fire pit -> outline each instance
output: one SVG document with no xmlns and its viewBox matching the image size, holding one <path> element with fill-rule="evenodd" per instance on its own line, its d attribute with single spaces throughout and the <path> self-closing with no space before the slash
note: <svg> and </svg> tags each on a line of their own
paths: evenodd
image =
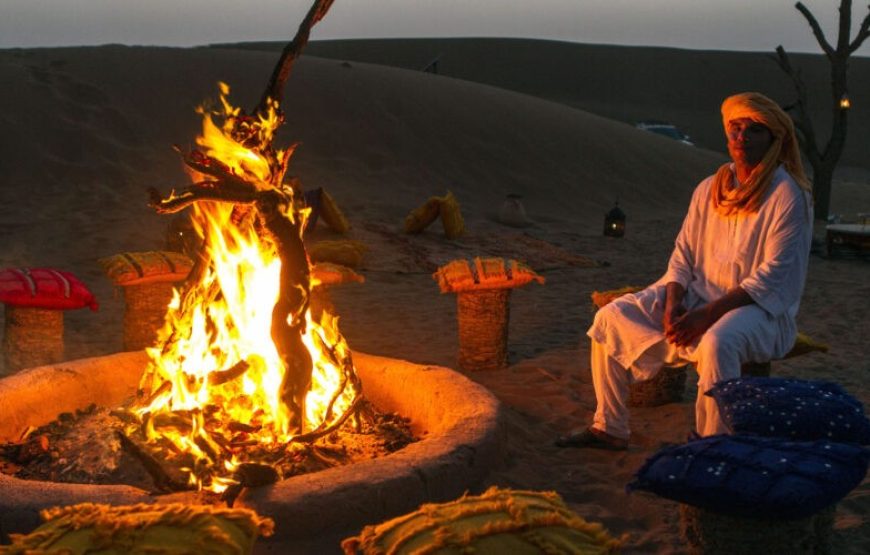
<svg viewBox="0 0 870 555">
<path fill-rule="evenodd" d="M 453 499 L 478 482 L 500 458 L 500 427 L 499 404 L 487 390 L 450 369 L 355 353 L 355 365 L 369 400 L 382 410 L 395 411 L 411 419 L 413 431 L 423 439 L 385 457 L 352 465 L 294 477 L 266 487 L 247 489 L 236 502 L 276 520 L 276 535 L 268 541 L 279 542 L 311 537 L 328 530 L 340 530 L 371 523 L 416 508 L 421 502 Z M 96 403 L 111 407 L 133 395 L 147 358 L 144 352 L 131 352 L 37 367 L 0 381 L 0 442 L 16 439 L 27 425 L 42 425 L 64 413 Z M 33 530 L 37 525 L 39 509 L 88 501 L 118 505 L 145 502 L 203 502 L 199 493 L 187 492 L 158 496 L 130 486 L 66 484 L 23 480 L 0 474 L 0 536 Z"/>
<path fill-rule="evenodd" d="M 129 399 L 119 411 L 125 426 L 116 432 L 123 449 L 135 455 L 163 494 L 160 498 L 131 486 L 65 485 L 0 477 L 0 532 L 7 533 L 35 527 L 37 508 L 88 501 L 115 504 L 164 501 L 199 503 L 220 494 L 222 501 L 247 505 L 276 520 L 279 539 L 311 534 L 323 529 L 364 523 L 413 508 L 423 502 L 457 496 L 485 472 L 496 455 L 497 403 L 488 393 L 451 371 L 353 353 L 338 328 L 338 319 L 326 311 L 316 317 L 310 309 L 312 288 L 317 285 L 303 238 L 310 211 L 299 181 L 287 177 L 296 143 L 281 149 L 273 143 L 284 120 L 283 86 L 314 25 L 325 16 L 333 0 L 314 0 L 293 40 L 285 48 L 259 102 L 250 112 L 229 103 L 230 87 L 221 82 L 219 101 L 200 106 L 203 128 L 192 150 L 179 151 L 193 183 L 165 192 L 150 188 L 150 206 L 161 215 L 186 211 L 201 242 L 193 266 L 182 288 L 174 293 L 155 345 L 142 353 L 129 353 L 36 368 L 0 383 L 1 439 L 16 440 L 27 426 L 44 424 L 64 413 L 98 404 L 112 408 Z M 389 456 L 312 474 L 297 475 L 292 456 L 352 423 L 358 431 L 375 420 L 371 406 L 410 418 L 421 441 Z M 99 442 L 88 435 L 74 444 L 95 446 Z M 70 466 L 60 451 L 54 459 Z"/>
</svg>

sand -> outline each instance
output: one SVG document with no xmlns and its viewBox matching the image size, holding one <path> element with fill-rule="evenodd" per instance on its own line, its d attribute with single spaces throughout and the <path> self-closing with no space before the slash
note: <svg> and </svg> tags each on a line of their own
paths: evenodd
<svg viewBox="0 0 870 555">
<path fill-rule="evenodd" d="M 683 403 L 633 411 L 634 436 L 628 453 L 556 449 L 551 443 L 558 434 L 588 423 L 594 406 L 585 333 L 594 313 L 588 296 L 593 290 L 648 283 L 660 277 L 693 187 L 726 159 L 713 138 L 691 148 L 618 122 L 617 110 L 660 111 L 666 119 L 684 111 L 684 94 L 659 95 L 660 83 L 644 98 L 642 88 L 562 86 L 560 99 L 532 96 L 527 76 L 503 63 L 501 87 L 355 61 L 303 57 L 287 84 L 287 120 L 280 142 L 301 141 L 290 170 L 308 187 L 326 187 L 354 226 L 348 235 L 370 246 L 362 270 L 367 283 L 338 288 L 331 292 L 350 346 L 362 352 L 457 367 L 456 299 L 440 294 L 430 272 L 450 259 L 486 255 L 523 259 L 548 279 L 546 285 L 530 285 L 513 293 L 507 369 L 470 376 L 492 390 L 508 409 L 508 453 L 483 484 L 558 491 L 576 512 L 626 538 L 628 552 L 682 553 L 685 549 L 678 535 L 676 503 L 643 494 L 625 495 L 624 487 L 641 463 L 665 442 L 682 442 L 692 427 L 693 379 Z M 149 185 L 166 192 L 187 183 L 172 144 L 191 145 L 200 125 L 193 107 L 216 94 L 218 79 L 231 84 L 237 104 L 253 106 L 276 59 L 273 53 L 255 50 L 147 48 L 116 46 L 0 51 L 0 237 L 0 267 L 51 266 L 74 272 L 94 291 L 101 304 L 100 312 L 67 312 L 66 347 L 68 359 L 121 351 L 123 299 L 102 274 L 95 259 L 120 252 L 161 248 L 170 218 L 154 215 L 146 204 Z M 831 352 L 774 364 L 774 374 L 836 381 L 865 402 L 870 401 L 866 339 L 869 334 L 867 259 L 812 257 L 799 328 L 831 346 Z M 668 73 L 672 89 L 707 86 L 682 125 L 699 138 L 718 125 L 718 100 L 733 91 L 732 84 L 764 90 L 765 82 L 736 81 L 743 54 L 612 48 L 595 66 L 603 79 L 637 56 L 666 70 L 685 56 L 731 68 L 733 79 L 701 80 L 690 70 Z M 454 192 L 467 222 L 468 236 L 449 242 L 436 225 L 417 237 L 400 233 L 403 216 L 431 195 Z M 870 486 L 866 481 L 838 506 L 834 552 L 870 552 Z M 865 158 L 854 157 L 835 182 L 832 211 L 850 217 L 870 210 L 870 169 Z M 495 219 L 506 194 L 519 194 L 534 225 L 520 229 L 501 226 Z M 617 199 L 629 218 L 624 240 L 602 237 L 603 215 Z M 523 59 L 552 60 L 551 43 L 529 42 Z M 354 530 L 295 547 L 298 551 L 336 552 L 335 538 Z M 856 101 L 854 135 L 868 133 L 867 110 Z M 337 238 L 322 225 L 308 240 Z M 558 64 L 547 83 L 568 79 Z"/>
</svg>

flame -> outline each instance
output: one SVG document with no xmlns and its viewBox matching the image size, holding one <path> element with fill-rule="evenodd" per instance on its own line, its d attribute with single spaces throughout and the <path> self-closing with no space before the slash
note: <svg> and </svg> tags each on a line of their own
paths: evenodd
<svg viewBox="0 0 870 555">
<path fill-rule="evenodd" d="M 192 220 L 196 231 L 204 241 L 204 256 L 210 263 L 197 282 L 174 294 L 156 347 L 148 349 L 150 361 L 139 388 L 151 394 L 133 409 L 141 420 L 149 443 L 163 442 L 173 452 L 184 455 L 192 463 L 184 468 L 192 486 L 219 492 L 234 482 L 231 475 L 241 462 L 258 462 L 243 446 L 255 445 L 274 450 L 285 449 L 292 438 L 287 411 L 279 397 L 284 369 L 271 336 L 272 310 L 278 296 L 281 261 L 272 244 L 257 233 L 254 217 L 238 217 L 230 203 L 200 202 L 193 205 Z M 275 103 L 264 117 L 239 122 L 240 111 L 228 102 L 229 87 L 221 83 L 221 113 L 214 114 L 202 108 L 203 132 L 196 142 L 205 153 L 223 162 L 238 175 L 264 189 L 272 186 L 274 166 L 266 154 L 281 120 Z M 303 340 L 313 360 L 312 386 L 306 397 L 304 430 L 312 430 L 346 412 L 357 393 L 347 384 L 338 361 L 347 360 L 351 353 L 338 329 L 336 318 L 324 312 L 320 322 L 313 322 L 309 311 Z M 304 224 L 308 210 L 289 206 L 285 215 Z M 222 125 L 215 124 L 215 116 L 224 120 Z M 272 160 L 282 158 L 279 150 Z"/>
</svg>

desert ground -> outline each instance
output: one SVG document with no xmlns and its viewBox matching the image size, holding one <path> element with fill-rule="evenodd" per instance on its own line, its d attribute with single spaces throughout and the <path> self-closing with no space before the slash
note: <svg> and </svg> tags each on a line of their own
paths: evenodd
<svg viewBox="0 0 870 555">
<path fill-rule="evenodd" d="M 360 271 L 367 282 L 335 289 L 332 293 L 344 333 L 353 350 L 457 368 L 456 304 L 452 295 L 441 295 L 431 273 L 456 257 L 501 256 L 525 261 L 547 279 L 512 293 L 508 368 L 467 375 L 490 389 L 506 407 L 506 457 L 474 491 L 493 485 L 558 492 L 583 518 L 603 523 L 613 535 L 624 536 L 626 552 L 682 553 L 676 503 L 647 495 L 623 493 L 635 470 L 664 443 L 683 441 L 692 427 L 694 384 L 688 384 L 685 402 L 633 411 L 634 435 L 627 453 L 557 449 L 554 437 L 589 422 L 595 403 L 590 380 L 586 331 L 593 317 L 591 291 L 651 283 L 661 275 L 693 187 L 726 160 L 718 110 L 722 98 L 741 90 L 758 90 L 786 103 L 788 84 L 764 55 L 514 41 L 499 50 L 491 41 L 469 39 L 453 43 L 448 55 L 436 48 L 411 52 L 402 42 L 382 41 L 370 58 L 353 59 L 354 45 L 312 44 L 312 52 L 329 57 L 304 56 L 293 70 L 285 96 L 286 121 L 279 142 L 300 142 L 290 169 L 307 188 L 322 187 L 332 195 L 353 225 L 347 236 L 370 247 Z M 217 81 L 229 83 L 236 105 L 254 105 L 277 58 L 268 48 L 232 47 L 183 49 L 110 45 L 98 47 L 0 50 L 0 267 L 54 267 L 75 273 L 97 295 L 101 310 L 66 313 L 66 354 L 71 359 L 122 351 L 123 297 L 104 276 L 95 259 L 121 252 L 162 249 L 170 217 L 158 216 L 147 206 L 147 187 L 167 192 L 188 182 L 172 144 L 192 145 L 201 125 L 194 107 L 217 95 Z M 867 405 L 870 279 L 867 257 L 828 257 L 817 247 L 812 257 L 799 320 L 800 329 L 830 346 L 830 352 L 774 363 L 774 374 L 836 381 Z M 867 86 L 856 86 L 848 146 L 833 189 L 831 212 L 851 220 L 870 210 L 870 99 Z M 401 233 L 403 217 L 429 197 L 451 190 L 460 202 L 467 229 L 465 237 L 448 241 L 437 223 L 418 236 Z M 834 553 L 870 552 L 870 482 L 866 481 L 838 505 Z M 695 148 L 633 128 L 630 121 L 661 118 L 678 124 L 697 140 Z M 507 194 L 520 194 L 533 225 L 517 229 L 499 224 L 496 215 Z M 602 237 L 603 214 L 617 201 L 629 218 L 624 239 Z M 357 530 L 337 530 L 335 536 L 296 546 L 299 552 L 336 552 L 338 539 Z M 866 85 L 868 60 L 858 59 L 852 67 L 855 80 Z M 441 75 L 414 70 L 442 53 Z M 311 241 L 341 238 L 320 225 L 307 239 Z M 817 238 L 824 239 L 824 225 L 816 224 Z"/>
</svg>

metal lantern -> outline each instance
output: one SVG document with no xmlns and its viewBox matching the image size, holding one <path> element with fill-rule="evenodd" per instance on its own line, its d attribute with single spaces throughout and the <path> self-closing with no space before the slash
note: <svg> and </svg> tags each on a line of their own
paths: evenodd
<svg viewBox="0 0 870 555">
<path fill-rule="evenodd" d="M 849 98 L 848 94 L 844 92 L 840 99 L 839 103 L 839 107 L 844 110 L 848 110 L 851 106 L 850 98 Z"/>
<path fill-rule="evenodd" d="M 623 237 L 625 232 L 626 219 L 626 215 L 619 207 L 617 201 L 614 207 L 605 215 L 604 224 L 604 235 L 614 237 Z"/>
</svg>

